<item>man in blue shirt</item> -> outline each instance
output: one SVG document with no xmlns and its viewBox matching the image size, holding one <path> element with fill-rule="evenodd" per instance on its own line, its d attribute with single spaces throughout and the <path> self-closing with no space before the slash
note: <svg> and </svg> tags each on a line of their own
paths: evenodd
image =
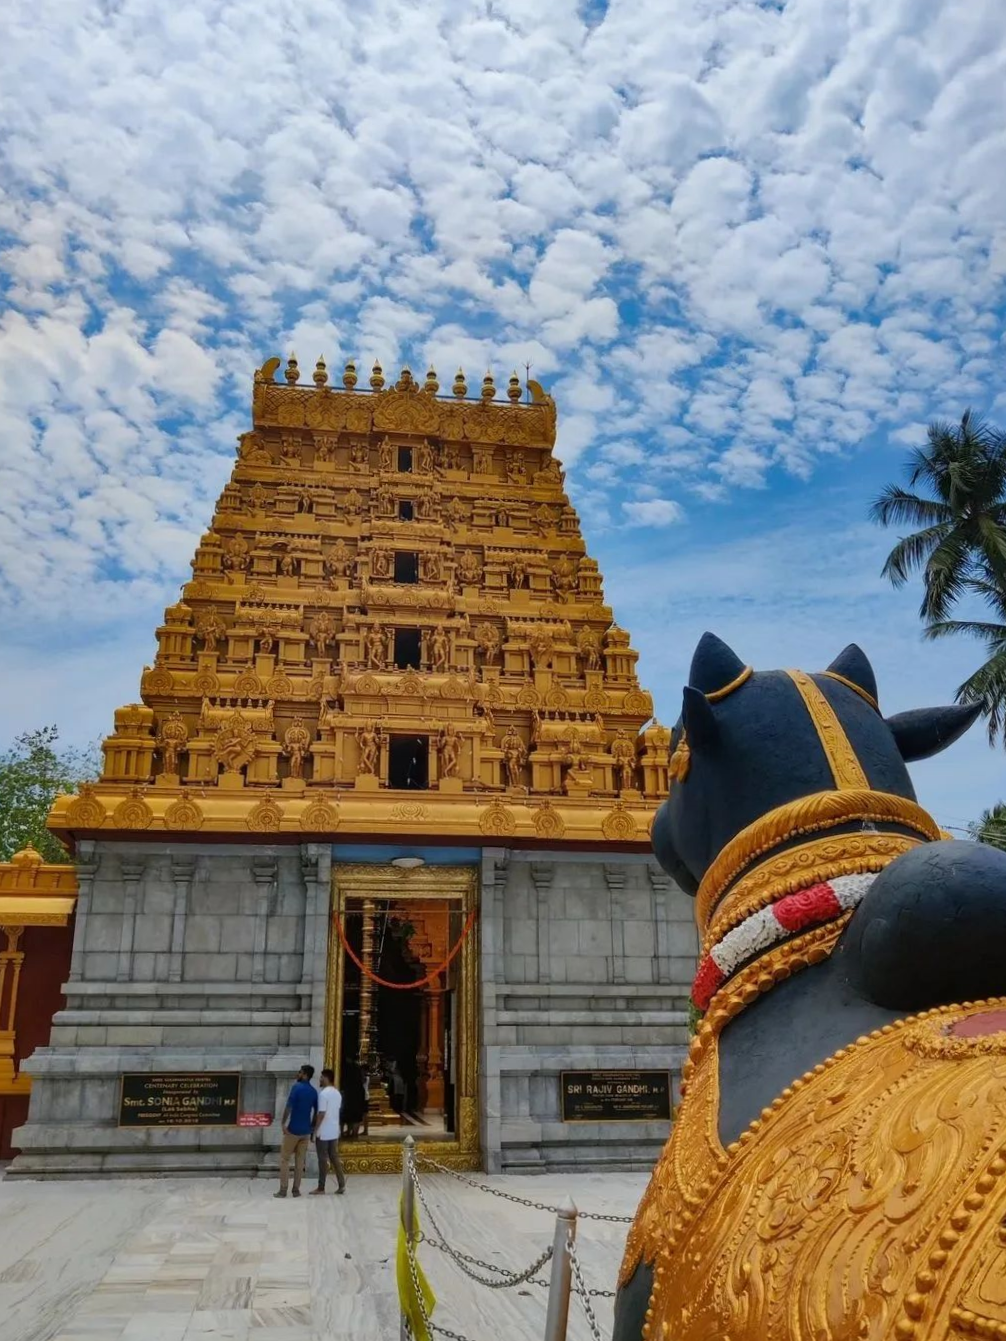
<svg viewBox="0 0 1006 1341">
<path fill-rule="evenodd" d="M 279 1199 L 287 1196 L 290 1157 L 294 1157 L 293 1197 L 300 1197 L 300 1186 L 317 1110 L 317 1092 L 310 1082 L 314 1072 L 313 1066 L 306 1064 L 299 1069 L 297 1079 L 288 1096 L 282 1119 L 283 1137 L 280 1158 L 280 1190 L 274 1195 Z"/>
</svg>

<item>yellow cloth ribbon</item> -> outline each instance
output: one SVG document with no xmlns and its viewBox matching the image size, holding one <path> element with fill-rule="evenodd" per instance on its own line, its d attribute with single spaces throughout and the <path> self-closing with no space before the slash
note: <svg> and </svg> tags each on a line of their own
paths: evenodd
<svg viewBox="0 0 1006 1341">
<path fill-rule="evenodd" d="M 424 1321 L 416 1288 L 410 1267 L 406 1234 L 404 1196 L 400 1196 L 399 1225 L 396 1256 L 396 1273 L 401 1313 L 408 1321 L 414 1341 L 431 1341 L 430 1333 Z M 418 1283 L 426 1316 L 431 1317 L 437 1300 L 416 1258 L 415 1265 L 415 1276 Z M 419 1230 L 418 1214 L 413 1206 L 412 1238 L 414 1256 Z"/>
</svg>

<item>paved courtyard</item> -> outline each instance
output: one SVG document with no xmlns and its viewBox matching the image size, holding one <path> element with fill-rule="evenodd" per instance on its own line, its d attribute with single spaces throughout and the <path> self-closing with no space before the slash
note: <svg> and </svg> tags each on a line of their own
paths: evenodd
<svg viewBox="0 0 1006 1341">
<path fill-rule="evenodd" d="M 394 1341 L 399 1332 L 393 1257 L 399 1184 L 395 1178 L 352 1177 L 346 1195 L 273 1200 L 274 1184 L 264 1180 L 0 1182 L 0 1341 L 318 1341 Z M 554 1217 L 469 1188 L 444 1174 L 423 1178 L 431 1210 L 450 1241 L 464 1252 L 503 1267 L 519 1268 L 531 1262 L 551 1239 Z M 545 1291 L 532 1284 L 492 1291 L 468 1281 L 445 1254 L 421 1244 L 420 1257 L 439 1300 L 434 1321 L 474 1341 L 542 1341 Z M 489 1185 L 554 1206 L 570 1195 L 582 1210 L 630 1215 L 647 1181 L 639 1174 L 488 1178 Z M 590 1288 L 613 1288 L 627 1226 L 584 1220 L 578 1230 L 579 1253 Z M 569 1341 L 590 1341 L 586 1320 L 575 1301 L 570 1318 Z M 611 1300 L 595 1300 L 603 1336 L 611 1333 Z M 424 1232 L 435 1233 L 422 1211 Z"/>
</svg>

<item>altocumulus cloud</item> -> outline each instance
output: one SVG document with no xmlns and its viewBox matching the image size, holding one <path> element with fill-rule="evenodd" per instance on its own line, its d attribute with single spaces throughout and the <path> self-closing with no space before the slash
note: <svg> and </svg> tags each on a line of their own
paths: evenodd
<svg viewBox="0 0 1006 1341">
<path fill-rule="evenodd" d="M 293 12 L 261 0 L 86 0 L 71 11 L 59 0 L 7 0 L 0 65 L 0 284 L 0 593 L 8 636 L 21 648 L 102 638 L 112 661 L 181 580 L 244 423 L 251 370 L 267 355 L 295 348 L 306 366 L 317 356 L 436 363 L 444 379 L 461 362 L 475 378 L 490 361 L 500 378 L 528 361 L 561 402 L 560 445 L 575 499 L 600 537 L 646 524 L 658 545 L 685 512 L 742 507 L 748 489 L 763 514 L 777 489 L 812 487 L 825 456 L 912 434 L 933 412 L 955 413 L 972 401 L 995 413 L 1006 250 L 1004 39 L 999 0 L 891 1 L 793 0 L 785 6 L 742 0 L 611 0 L 608 4 L 378 0 L 364 9 L 338 0 L 303 0 Z"/>
</svg>

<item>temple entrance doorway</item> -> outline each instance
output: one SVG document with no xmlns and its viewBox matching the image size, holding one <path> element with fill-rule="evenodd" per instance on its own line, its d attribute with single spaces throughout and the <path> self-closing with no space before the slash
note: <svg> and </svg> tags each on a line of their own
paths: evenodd
<svg viewBox="0 0 1006 1341">
<path fill-rule="evenodd" d="M 331 949 L 334 962 L 327 1055 L 332 1059 L 343 1098 L 344 1154 L 360 1170 L 399 1169 L 398 1145 L 407 1133 L 456 1167 L 477 1167 L 478 1140 L 476 1095 L 477 937 L 474 870 L 467 867 L 346 866 L 335 865 Z"/>
</svg>

